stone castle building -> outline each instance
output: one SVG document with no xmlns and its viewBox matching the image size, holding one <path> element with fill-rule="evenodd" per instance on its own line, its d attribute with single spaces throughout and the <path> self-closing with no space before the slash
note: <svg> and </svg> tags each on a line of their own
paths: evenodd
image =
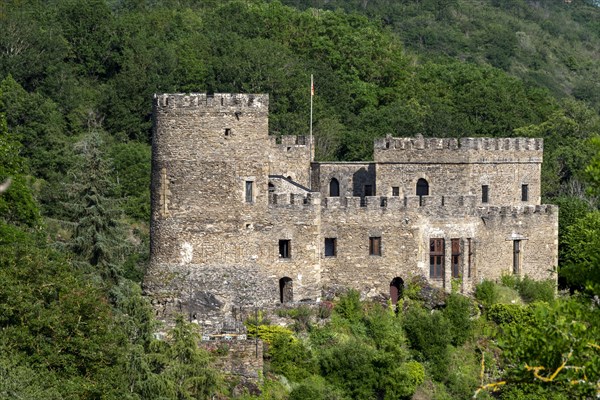
<svg viewBox="0 0 600 400">
<path fill-rule="evenodd" d="M 519 138 L 383 138 L 375 141 L 373 162 L 311 162 L 314 149 L 309 137 L 268 136 L 268 95 L 229 94 L 164 94 L 155 96 L 152 181 L 151 262 L 144 286 L 161 318 L 168 320 L 173 312 L 181 312 L 205 325 L 244 306 L 270 307 L 283 302 L 319 301 L 324 295 L 354 287 L 367 297 L 387 296 L 395 302 L 406 280 L 416 275 L 426 277 L 432 284 L 450 290 L 452 284 L 468 293 L 483 279 L 495 279 L 506 273 L 538 279 L 556 279 L 552 269 L 557 265 L 558 207 L 540 204 L 540 173 L 543 154 L 543 139 Z"/>
</svg>

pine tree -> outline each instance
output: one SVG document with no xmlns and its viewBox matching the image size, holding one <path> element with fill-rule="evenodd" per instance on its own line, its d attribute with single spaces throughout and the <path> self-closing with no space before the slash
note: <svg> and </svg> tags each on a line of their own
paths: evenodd
<svg viewBox="0 0 600 400">
<path fill-rule="evenodd" d="M 125 231 L 120 221 L 122 214 L 117 200 L 111 196 L 115 194 L 116 184 L 112 178 L 110 162 L 103 155 L 101 133 L 93 129 L 75 146 L 82 160 L 74 176 L 74 181 L 70 186 L 70 194 L 74 200 L 69 204 L 74 222 L 73 236 L 70 245 L 71 249 L 76 255 L 78 264 L 89 265 L 93 273 L 98 273 L 108 284 L 117 285 L 122 276 L 122 266 L 124 253 L 127 247 Z"/>
</svg>

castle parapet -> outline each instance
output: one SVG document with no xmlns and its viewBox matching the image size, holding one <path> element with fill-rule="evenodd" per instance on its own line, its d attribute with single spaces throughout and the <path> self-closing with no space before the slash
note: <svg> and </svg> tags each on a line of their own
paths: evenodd
<svg viewBox="0 0 600 400">
<path fill-rule="evenodd" d="M 287 135 L 281 136 L 271 136 L 269 137 L 271 145 L 278 146 L 305 146 L 309 144 L 309 137 L 305 136 Z"/>
<path fill-rule="evenodd" d="M 558 207 L 553 205 L 490 206 L 477 206 L 477 196 L 472 195 L 440 196 L 410 196 L 402 197 L 368 196 L 363 198 L 359 197 L 327 197 L 323 199 L 322 208 L 327 211 L 354 212 L 410 212 L 422 213 L 424 215 L 435 215 L 474 216 L 486 219 L 542 215 L 553 215 L 558 213 Z M 289 195 L 277 200 L 279 205 L 284 204 L 302 204 L 300 200 L 290 202 Z M 314 200 L 304 200 L 310 204 L 316 204 Z M 309 193 L 313 195 L 318 193 Z"/>
<path fill-rule="evenodd" d="M 484 218 L 494 218 L 499 217 L 503 218 L 508 217 L 515 217 L 523 215 L 558 215 L 558 206 L 554 205 L 545 205 L 534 205 L 512 206 L 488 206 L 475 208 L 475 214 Z"/>
<path fill-rule="evenodd" d="M 374 158 L 376 162 L 436 163 L 440 164 L 449 163 L 490 162 L 541 162 L 543 155 L 543 138 L 463 138 L 459 139 L 453 138 L 427 138 L 421 137 L 405 138 L 388 137 L 375 140 L 374 149 Z"/>
<path fill-rule="evenodd" d="M 269 193 L 269 205 L 276 207 L 287 207 L 285 206 L 301 207 L 312 206 L 321 204 L 320 193 L 316 192 L 310 192 L 306 194 L 292 193 Z"/>
<path fill-rule="evenodd" d="M 202 93 L 177 93 L 173 94 L 154 94 L 154 104 L 156 108 L 192 108 L 203 109 L 213 111 L 229 111 L 233 108 L 242 110 L 246 109 L 255 112 L 261 111 L 268 112 L 269 98 L 268 94 L 241 94 L 219 93 L 212 94 Z"/>
</svg>

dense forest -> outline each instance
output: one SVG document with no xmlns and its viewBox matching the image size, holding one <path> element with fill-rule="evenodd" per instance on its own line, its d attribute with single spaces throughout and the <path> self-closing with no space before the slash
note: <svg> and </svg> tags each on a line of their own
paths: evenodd
<svg viewBox="0 0 600 400">
<path fill-rule="evenodd" d="M 467 398 L 538 399 L 596 398 L 600 393 L 600 215 L 600 6 L 597 1 L 455 0 L 178 0 L 6 0 L 0 3 L 0 178 L 0 200 L 0 399 L 206 399 L 210 398 L 279 399 L 462 399 Z M 384 135 L 454 137 L 544 137 L 543 201 L 560 205 L 560 265 L 555 266 L 561 289 L 556 293 L 553 283 L 505 277 L 499 282 L 481 282 L 473 298 L 438 292 L 417 278 L 408 283 L 399 309 L 361 301 L 353 291 L 315 309 L 302 307 L 283 312 L 292 323 L 288 329 L 272 326 L 266 318 L 248 321 L 249 333 L 258 334 L 267 344 L 265 375 L 259 387 L 243 392 L 210 365 L 215 355 L 198 349 L 196 328 L 180 319 L 165 341 L 154 338 L 157 323 L 140 287 L 148 258 L 148 240 L 152 94 L 166 92 L 242 92 L 270 94 L 270 132 L 274 135 L 308 133 L 310 74 L 315 76 L 314 130 L 319 160 L 367 160 L 371 156 L 373 139 Z"/>
</svg>

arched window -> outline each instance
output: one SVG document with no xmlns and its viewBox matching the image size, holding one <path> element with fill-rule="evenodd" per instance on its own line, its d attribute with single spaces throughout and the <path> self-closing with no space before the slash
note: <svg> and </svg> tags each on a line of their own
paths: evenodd
<svg viewBox="0 0 600 400">
<path fill-rule="evenodd" d="M 403 280 L 399 277 L 396 277 L 391 281 L 390 286 L 390 298 L 393 305 L 396 305 L 399 299 L 403 297 L 404 284 Z"/>
<path fill-rule="evenodd" d="M 339 185 L 339 181 L 335 178 L 332 178 L 329 185 L 329 196 L 332 197 L 339 197 L 340 195 Z"/>
<path fill-rule="evenodd" d="M 284 303 L 293 302 L 293 282 L 291 278 L 287 277 L 284 277 L 279 280 L 280 295 L 280 299 L 281 303 Z"/>
<path fill-rule="evenodd" d="M 416 189 L 416 193 L 418 197 L 419 195 L 419 205 L 421 206 L 423 202 L 422 196 L 428 196 L 429 194 L 429 185 L 426 179 L 420 178 L 417 182 Z"/>
<path fill-rule="evenodd" d="M 426 179 L 421 178 L 417 181 L 416 190 L 416 195 L 419 196 L 428 196 L 429 194 L 429 185 Z"/>
</svg>

